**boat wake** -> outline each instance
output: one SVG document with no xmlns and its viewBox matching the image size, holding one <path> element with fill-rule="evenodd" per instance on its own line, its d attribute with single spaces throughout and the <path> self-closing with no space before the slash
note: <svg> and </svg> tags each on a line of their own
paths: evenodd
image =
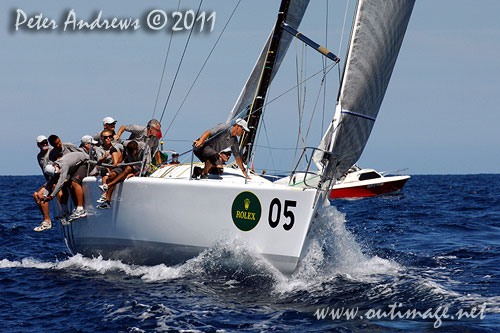
<svg viewBox="0 0 500 333">
<path fill-rule="evenodd" d="M 283 275 L 249 244 L 236 239 L 224 238 L 197 256 L 180 265 L 170 266 L 162 264 L 154 266 L 129 265 L 117 260 L 106 260 L 101 257 L 88 258 L 79 254 L 53 262 L 40 261 L 34 258 L 25 258 L 18 261 L 6 259 L 0 260 L 0 269 L 20 268 L 59 271 L 78 275 L 82 274 L 115 278 L 117 276 L 134 277 L 147 283 L 166 282 L 178 279 L 184 279 L 186 283 L 202 284 L 206 293 L 239 298 L 248 294 L 249 289 L 256 291 L 249 300 L 271 297 L 280 303 L 295 302 L 299 297 L 302 301 L 304 311 L 310 307 L 306 304 L 338 303 L 345 299 L 364 299 L 363 303 L 367 306 L 411 298 L 417 298 L 427 306 L 445 303 L 450 304 L 457 303 L 475 305 L 479 303 L 487 303 L 489 312 L 500 312 L 500 299 L 478 295 L 464 295 L 454 291 L 439 273 L 423 272 L 415 268 L 402 266 L 393 260 L 369 255 L 369 249 L 364 249 L 346 227 L 346 216 L 331 205 L 319 210 L 314 220 L 297 269 L 291 276 Z"/>
<path fill-rule="evenodd" d="M 291 277 L 283 275 L 253 248 L 252 244 L 245 243 L 240 240 L 227 238 L 220 239 L 217 243 L 194 258 L 181 265 L 170 267 L 162 264 L 154 266 L 147 266 L 129 265 L 117 260 L 106 260 L 101 257 L 93 258 L 88 258 L 78 254 L 65 260 L 53 262 L 45 262 L 32 258 L 25 258 L 19 261 L 11 261 L 7 259 L 0 260 L 0 268 L 12 268 L 16 267 L 57 270 L 78 269 L 102 274 L 119 271 L 131 276 L 137 277 L 149 282 L 164 281 L 192 275 L 200 275 L 222 277 L 251 284 L 252 279 L 258 279 L 261 285 L 263 277 L 271 282 L 301 285 L 301 281 L 306 285 L 315 282 L 319 283 L 336 275 L 343 275 L 348 278 L 355 279 L 370 279 L 379 274 L 396 274 L 401 269 L 397 263 L 376 257 L 369 257 L 364 254 L 352 235 L 345 227 L 345 215 L 339 212 L 333 206 L 321 210 L 315 218 L 310 232 L 312 236 L 304 249 L 304 256 L 300 262 L 297 270 Z"/>
<path fill-rule="evenodd" d="M 300 262 L 297 271 L 291 276 L 284 276 L 249 244 L 236 239 L 222 238 L 217 243 L 194 258 L 181 265 L 173 266 L 167 266 L 163 264 L 152 266 L 129 265 L 117 260 L 106 260 L 101 257 L 89 258 L 77 254 L 65 260 L 53 262 L 45 262 L 32 258 L 25 258 L 19 261 L 13 261 L 6 259 L 0 260 L 0 268 L 13 268 L 17 267 L 56 270 L 78 269 L 103 274 L 110 272 L 122 272 L 129 276 L 138 277 L 147 282 L 164 281 L 194 275 L 214 276 L 218 278 L 226 278 L 241 282 L 252 283 L 253 278 L 261 284 L 263 278 L 278 285 L 282 282 L 287 284 L 318 283 L 337 275 L 343 275 L 348 278 L 357 279 L 370 279 L 379 274 L 396 274 L 401 269 L 397 263 L 376 257 L 369 257 L 364 254 L 351 233 L 345 229 L 345 215 L 339 212 L 333 206 L 321 210 L 315 218 L 310 232 L 312 236 L 304 249 L 304 256 Z"/>
</svg>

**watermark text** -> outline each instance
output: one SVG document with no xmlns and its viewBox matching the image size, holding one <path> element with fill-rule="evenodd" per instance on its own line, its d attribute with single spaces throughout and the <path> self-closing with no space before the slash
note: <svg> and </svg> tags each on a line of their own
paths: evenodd
<svg viewBox="0 0 500 333">
<path fill-rule="evenodd" d="M 393 303 L 386 308 L 370 309 L 361 311 L 358 307 L 354 308 L 347 308 L 343 307 L 337 308 L 323 307 L 325 308 L 318 308 L 313 315 L 319 320 L 329 319 L 334 320 L 352 320 L 356 319 L 367 320 L 396 320 L 400 319 L 409 320 L 434 320 L 433 328 L 439 328 L 445 320 L 478 319 L 483 320 L 485 316 L 486 303 L 466 310 L 460 309 L 453 313 L 449 313 L 450 309 L 446 306 L 439 306 L 435 308 L 431 308 L 422 310 L 416 309 L 404 309 L 402 303 Z"/>
<path fill-rule="evenodd" d="M 176 11 L 169 12 L 161 9 L 154 9 L 144 13 L 139 18 L 135 17 L 121 17 L 105 16 L 102 10 L 97 11 L 88 18 L 83 18 L 78 15 L 75 9 L 71 9 L 63 13 L 62 17 L 58 19 L 50 17 L 41 12 L 29 14 L 23 9 L 17 8 L 11 12 L 11 28 L 13 32 L 26 31 L 60 31 L 64 32 L 73 31 L 135 31 L 141 29 L 154 32 L 155 31 L 165 30 L 175 32 L 191 30 L 202 32 L 212 32 L 215 26 L 216 16 L 216 11 L 209 12 L 203 11 L 195 12 L 194 10 Z"/>
</svg>

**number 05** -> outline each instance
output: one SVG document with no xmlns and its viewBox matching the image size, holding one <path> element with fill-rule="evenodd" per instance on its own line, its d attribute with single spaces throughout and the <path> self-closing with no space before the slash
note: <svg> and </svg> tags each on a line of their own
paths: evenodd
<svg viewBox="0 0 500 333">
<path fill-rule="evenodd" d="M 276 228 L 279 224 L 281 216 L 281 203 L 278 198 L 274 198 L 271 202 L 269 212 L 269 219 L 268 217 L 269 224 L 272 228 Z M 295 217 L 293 213 L 290 209 L 292 207 L 296 207 L 297 201 L 285 200 L 284 209 L 283 213 L 284 217 L 289 219 L 289 224 L 283 224 L 283 228 L 288 232 L 293 226 L 295 221 Z M 275 214 L 275 208 L 277 211 Z"/>
</svg>

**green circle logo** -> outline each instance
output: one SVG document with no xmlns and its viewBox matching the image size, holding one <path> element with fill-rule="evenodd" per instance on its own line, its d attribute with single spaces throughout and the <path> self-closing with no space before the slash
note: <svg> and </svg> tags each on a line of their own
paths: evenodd
<svg viewBox="0 0 500 333">
<path fill-rule="evenodd" d="M 233 221 L 237 228 L 243 231 L 249 231 L 253 229 L 258 223 L 260 219 L 262 210 L 260 202 L 256 195 L 250 192 L 246 191 L 237 195 L 233 202 L 232 207 L 232 217 Z"/>
</svg>

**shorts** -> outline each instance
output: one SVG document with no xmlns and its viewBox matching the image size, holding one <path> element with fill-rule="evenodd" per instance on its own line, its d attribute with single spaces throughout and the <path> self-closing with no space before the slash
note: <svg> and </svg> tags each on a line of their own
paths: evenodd
<svg viewBox="0 0 500 333">
<path fill-rule="evenodd" d="M 112 172 L 114 172 L 118 175 L 124 172 L 126 168 L 126 166 L 117 166 L 110 171 Z M 134 174 L 140 171 L 140 165 L 136 166 L 132 165 L 132 173 L 134 173 Z"/>
<path fill-rule="evenodd" d="M 108 168 L 106 167 L 102 167 L 102 166 L 98 169 L 99 171 L 98 170 L 98 175 L 100 175 L 102 177 L 106 176 L 108 173 Z"/>
<path fill-rule="evenodd" d="M 85 163 L 78 166 L 78 167 L 74 173 L 72 174 L 71 179 L 72 182 L 76 182 L 77 184 L 81 185 L 84 178 L 87 177 L 88 167 L 89 166 Z"/>
<path fill-rule="evenodd" d="M 43 194 L 41 195 L 45 196 L 48 196 L 49 194 L 49 192 L 46 187 L 47 183 L 46 181 L 42 186 L 40 186 L 36 192 L 37 193 L 41 190 L 43 189 Z"/>
<path fill-rule="evenodd" d="M 194 150 L 194 154 L 203 162 L 209 161 L 214 165 L 219 165 L 223 163 L 221 163 L 219 153 L 214 150 L 211 146 L 202 146 L 195 149 Z"/>
<path fill-rule="evenodd" d="M 125 168 L 126 167 L 117 167 L 119 166 L 115 167 L 110 171 L 116 173 L 118 175 L 122 173 L 123 173 L 123 172 Z"/>
<path fill-rule="evenodd" d="M 42 188 L 46 188 L 48 182 L 47 181 L 39 187 L 36 191 L 37 192 L 39 192 Z"/>
</svg>

